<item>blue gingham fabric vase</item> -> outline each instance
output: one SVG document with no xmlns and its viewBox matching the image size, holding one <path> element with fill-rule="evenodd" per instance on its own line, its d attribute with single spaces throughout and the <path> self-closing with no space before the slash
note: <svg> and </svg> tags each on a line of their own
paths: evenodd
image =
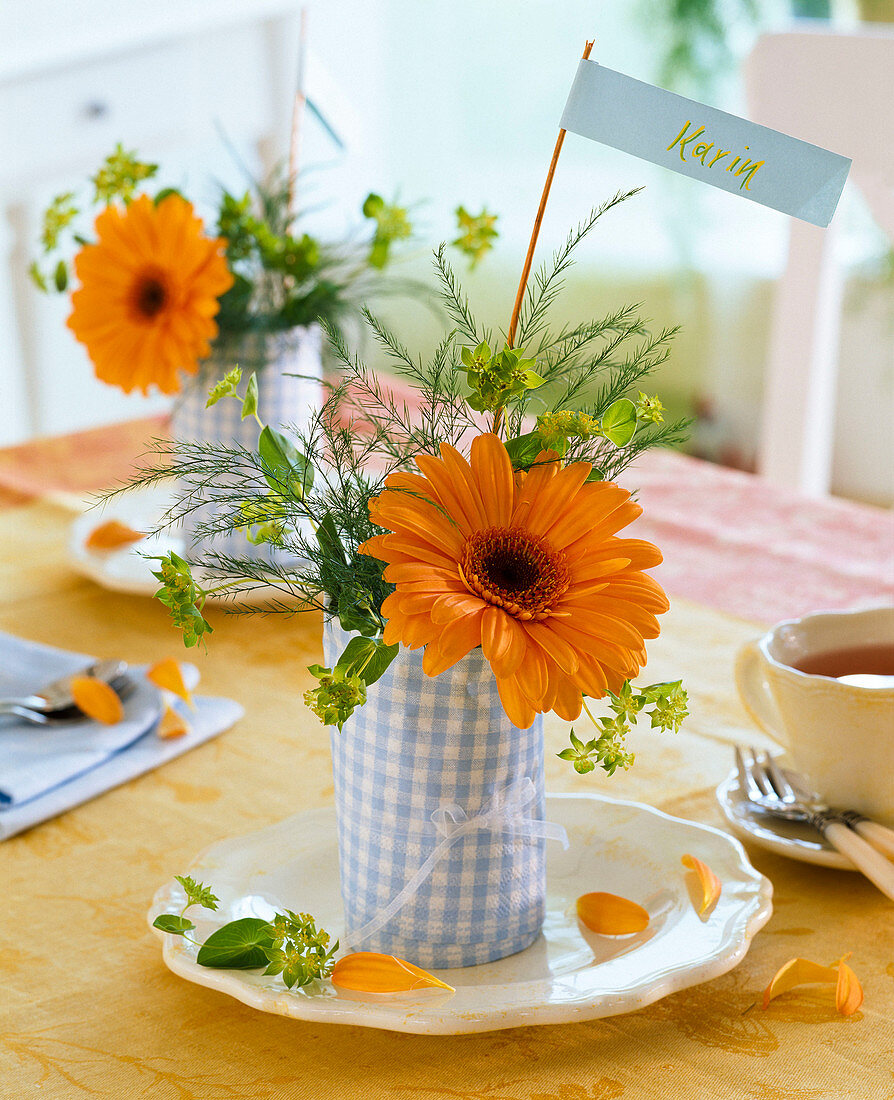
<svg viewBox="0 0 894 1100">
<path fill-rule="evenodd" d="M 259 389 L 258 415 L 263 423 L 276 427 L 306 426 L 310 412 L 322 405 L 321 329 L 316 325 L 273 333 L 253 333 L 230 339 L 219 338 L 213 346 L 211 356 L 202 363 L 198 373 L 186 383 L 172 410 L 170 430 L 173 439 L 183 441 L 206 441 L 228 445 L 236 443 L 253 451 L 257 446 L 260 430 L 254 417 L 241 420 L 241 401 L 226 397 L 209 408 L 205 407 L 210 388 L 237 364 L 242 370 L 241 394 L 250 373 L 256 371 Z M 255 546 L 249 542 L 243 530 L 221 533 L 206 541 L 197 539 L 196 527 L 213 519 L 216 505 L 210 503 L 197 508 L 185 517 L 180 527 L 189 550 L 199 548 L 243 558 L 265 558 L 278 552 L 266 544 Z"/>
<path fill-rule="evenodd" d="M 538 937 L 545 912 L 545 831 L 556 828 L 544 822 L 543 736 L 541 715 L 527 731 L 516 728 L 503 712 L 492 671 L 480 650 L 475 650 L 440 676 L 430 679 L 422 670 L 422 652 L 402 648 L 387 672 L 368 691 L 368 699 L 331 738 L 342 892 L 346 922 L 343 947 L 397 955 L 423 967 L 451 968 L 483 964 L 525 949 Z M 324 657 L 331 668 L 350 637 L 331 623 L 324 629 Z"/>
</svg>

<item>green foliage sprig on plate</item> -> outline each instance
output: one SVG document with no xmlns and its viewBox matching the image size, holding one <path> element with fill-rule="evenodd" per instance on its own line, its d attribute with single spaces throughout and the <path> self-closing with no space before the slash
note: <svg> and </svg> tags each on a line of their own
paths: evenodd
<svg viewBox="0 0 894 1100">
<path fill-rule="evenodd" d="M 665 423 L 660 399 L 643 391 L 642 384 L 666 359 L 674 330 L 652 331 L 633 304 L 591 321 L 554 330 L 548 320 L 577 247 L 605 213 L 635 193 L 618 194 L 591 213 L 529 284 L 519 316 L 516 346 L 510 347 L 476 318 L 441 246 L 433 258 L 443 306 L 454 324 L 427 359 L 415 356 L 368 310 L 362 311 L 370 332 L 399 375 L 419 391 L 419 407 L 409 408 L 347 345 L 335 327 L 327 326 L 331 349 L 341 368 L 341 379 L 303 429 L 263 426 L 256 449 L 200 442 L 158 441 L 157 461 L 137 473 L 135 485 L 176 477 L 184 488 L 163 522 L 173 525 L 200 505 L 214 505 L 195 533 L 205 546 L 189 563 L 201 569 L 202 583 L 184 580 L 182 559 L 171 560 L 173 582 L 164 582 L 159 594 L 185 628 L 187 645 L 202 637 L 183 603 L 192 592 L 200 619 L 203 599 L 213 592 L 264 586 L 289 598 L 272 597 L 265 610 L 294 613 L 296 597 L 304 609 L 317 609 L 355 636 L 333 668 L 312 667 L 319 683 L 304 698 L 325 724 L 341 727 L 397 653 L 398 647 L 385 644 L 382 602 L 395 588 L 383 576 L 385 564 L 358 548 L 381 530 L 370 519 L 369 502 L 383 492 L 389 474 L 413 469 L 414 456 L 437 453 L 442 442 L 455 446 L 499 424 L 514 470 L 528 472 L 545 454 L 592 464 L 591 480 L 614 480 L 642 451 L 683 441 L 688 422 Z M 629 684 L 609 702 L 615 717 L 595 720 L 600 735 L 589 745 L 572 740 L 573 764 L 584 772 L 594 763 L 610 772 L 631 762 L 623 742 L 636 711 L 649 704 L 665 728 L 676 728 L 685 710 L 685 693 L 679 685 L 653 685 L 631 696 Z M 214 537 L 241 528 L 252 541 L 269 541 L 292 556 L 263 561 L 215 552 Z M 256 414 L 250 381 L 242 393 L 235 374 L 215 386 L 211 399 L 241 399 L 244 415 Z"/>
<path fill-rule="evenodd" d="M 185 914 L 194 904 L 213 912 L 218 909 L 219 900 L 208 887 L 187 876 L 174 876 L 186 893 L 186 903 L 178 914 L 160 914 L 152 924 L 162 932 L 182 937 L 199 948 L 196 961 L 201 966 L 220 969 L 264 969 L 264 975 L 280 975 L 287 988 L 302 987 L 330 975 L 339 945 L 337 940 L 330 948 L 330 936 L 325 930 L 317 928 L 314 918 L 309 915 L 286 910 L 269 920 L 252 917 L 241 918 L 223 925 L 200 943 L 188 935 L 197 927 Z"/>
</svg>

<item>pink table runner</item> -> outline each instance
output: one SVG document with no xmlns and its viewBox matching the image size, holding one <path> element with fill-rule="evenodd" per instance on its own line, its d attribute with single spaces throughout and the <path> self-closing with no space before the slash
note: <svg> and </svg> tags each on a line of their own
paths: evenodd
<svg viewBox="0 0 894 1100">
<path fill-rule="evenodd" d="M 635 524 L 635 535 L 657 543 L 666 559 L 656 574 L 670 596 L 684 597 L 748 619 L 771 622 L 819 609 L 833 609 L 894 601 L 894 513 L 835 498 L 809 500 L 771 486 L 755 476 L 717 466 L 670 451 L 647 452 L 624 476 L 625 485 L 636 490 L 645 513 Z M 158 417 L 30 443 L 0 452 L 0 506 L 13 507 L 56 490 L 89 493 L 125 479 L 136 456 L 145 450 L 145 441 L 164 432 L 163 423 Z M 403 384 L 393 386 L 399 398 L 405 397 Z"/>
<path fill-rule="evenodd" d="M 679 595 L 748 619 L 772 622 L 814 611 L 894 602 L 894 513 L 836 498 L 808 499 L 777 488 L 755 476 L 717 466 L 668 451 L 652 451 L 625 473 L 625 484 L 635 489 L 645 512 L 634 527 L 636 535 L 654 542 L 663 550 L 665 561 L 655 574 L 670 596 Z"/>
</svg>

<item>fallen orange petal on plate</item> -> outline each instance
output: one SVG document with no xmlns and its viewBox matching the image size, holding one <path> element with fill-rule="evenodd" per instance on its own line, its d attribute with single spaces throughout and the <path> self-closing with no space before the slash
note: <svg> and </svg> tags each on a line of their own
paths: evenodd
<svg viewBox="0 0 894 1100">
<path fill-rule="evenodd" d="M 88 549 L 95 550 L 111 550 L 137 542 L 145 537 L 145 532 L 137 531 L 117 520 L 110 520 L 96 527 L 90 534 L 85 544 Z"/>
<path fill-rule="evenodd" d="M 839 978 L 839 966 L 827 967 L 803 958 L 796 957 L 787 961 L 776 973 L 764 992 L 762 1008 L 766 1009 L 772 999 L 802 984 L 837 982 Z"/>
<path fill-rule="evenodd" d="M 864 996 L 862 987 L 855 973 L 845 962 L 841 961 L 838 965 L 838 975 L 836 989 L 836 1010 L 843 1015 L 848 1016 L 856 1012 L 863 1002 Z"/>
<path fill-rule="evenodd" d="M 147 679 L 157 687 L 171 692 L 185 701 L 188 705 L 192 706 L 192 696 L 183 679 L 180 665 L 172 658 L 166 658 L 150 667 L 146 674 Z"/>
<path fill-rule="evenodd" d="M 649 914 L 643 907 L 625 898 L 608 893 L 592 892 L 579 897 L 576 904 L 578 917 L 587 928 L 594 932 L 605 935 L 623 935 L 639 932 L 645 929 L 649 922 Z"/>
<path fill-rule="evenodd" d="M 716 902 L 720 896 L 722 888 L 720 880 L 706 864 L 692 855 L 686 854 L 680 859 L 683 865 L 697 874 L 704 898 L 698 914 L 704 915 Z"/>
<path fill-rule="evenodd" d="M 178 738 L 190 732 L 190 724 L 175 710 L 166 703 L 156 731 L 158 737 L 165 740 Z"/>
<path fill-rule="evenodd" d="M 369 952 L 357 952 L 346 956 L 336 962 L 331 975 L 332 983 L 343 988 L 366 992 L 381 993 L 407 991 L 429 987 L 435 987 L 455 991 L 452 987 L 444 983 L 428 972 L 396 956 Z"/>
<path fill-rule="evenodd" d="M 120 697 L 108 684 L 94 677 L 76 676 L 70 679 L 69 684 L 75 704 L 89 717 L 104 724 L 111 725 L 119 723 L 124 718 L 124 710 Z"/>
</svg>

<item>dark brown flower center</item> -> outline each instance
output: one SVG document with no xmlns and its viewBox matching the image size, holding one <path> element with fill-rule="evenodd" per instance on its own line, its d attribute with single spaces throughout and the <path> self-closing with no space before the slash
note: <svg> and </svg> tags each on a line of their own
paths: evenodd
<svg viewBox="0 0 894 1100">
<path fill-rule="evenodd" d="M 555 601 L 568 589 L 569 577 L 563 554 L 553 549 L 547 541 L 523 530 L 493 527 L 473 534 L 467 538 L 461 553 L 460 570 L 467 587 L 486 601 L 523 620 L 547 618 Z"/>
<path fill-rule="evenodd" d="M 138 280 L 133 293 L 133 303 L 138 315 L 147 320 L 153 320 L 160 311 L 164 309 L 168 299 L 168 291 L 166 285 L 160 277 L 153 275 L 144 275 Z"/>
</svg>

